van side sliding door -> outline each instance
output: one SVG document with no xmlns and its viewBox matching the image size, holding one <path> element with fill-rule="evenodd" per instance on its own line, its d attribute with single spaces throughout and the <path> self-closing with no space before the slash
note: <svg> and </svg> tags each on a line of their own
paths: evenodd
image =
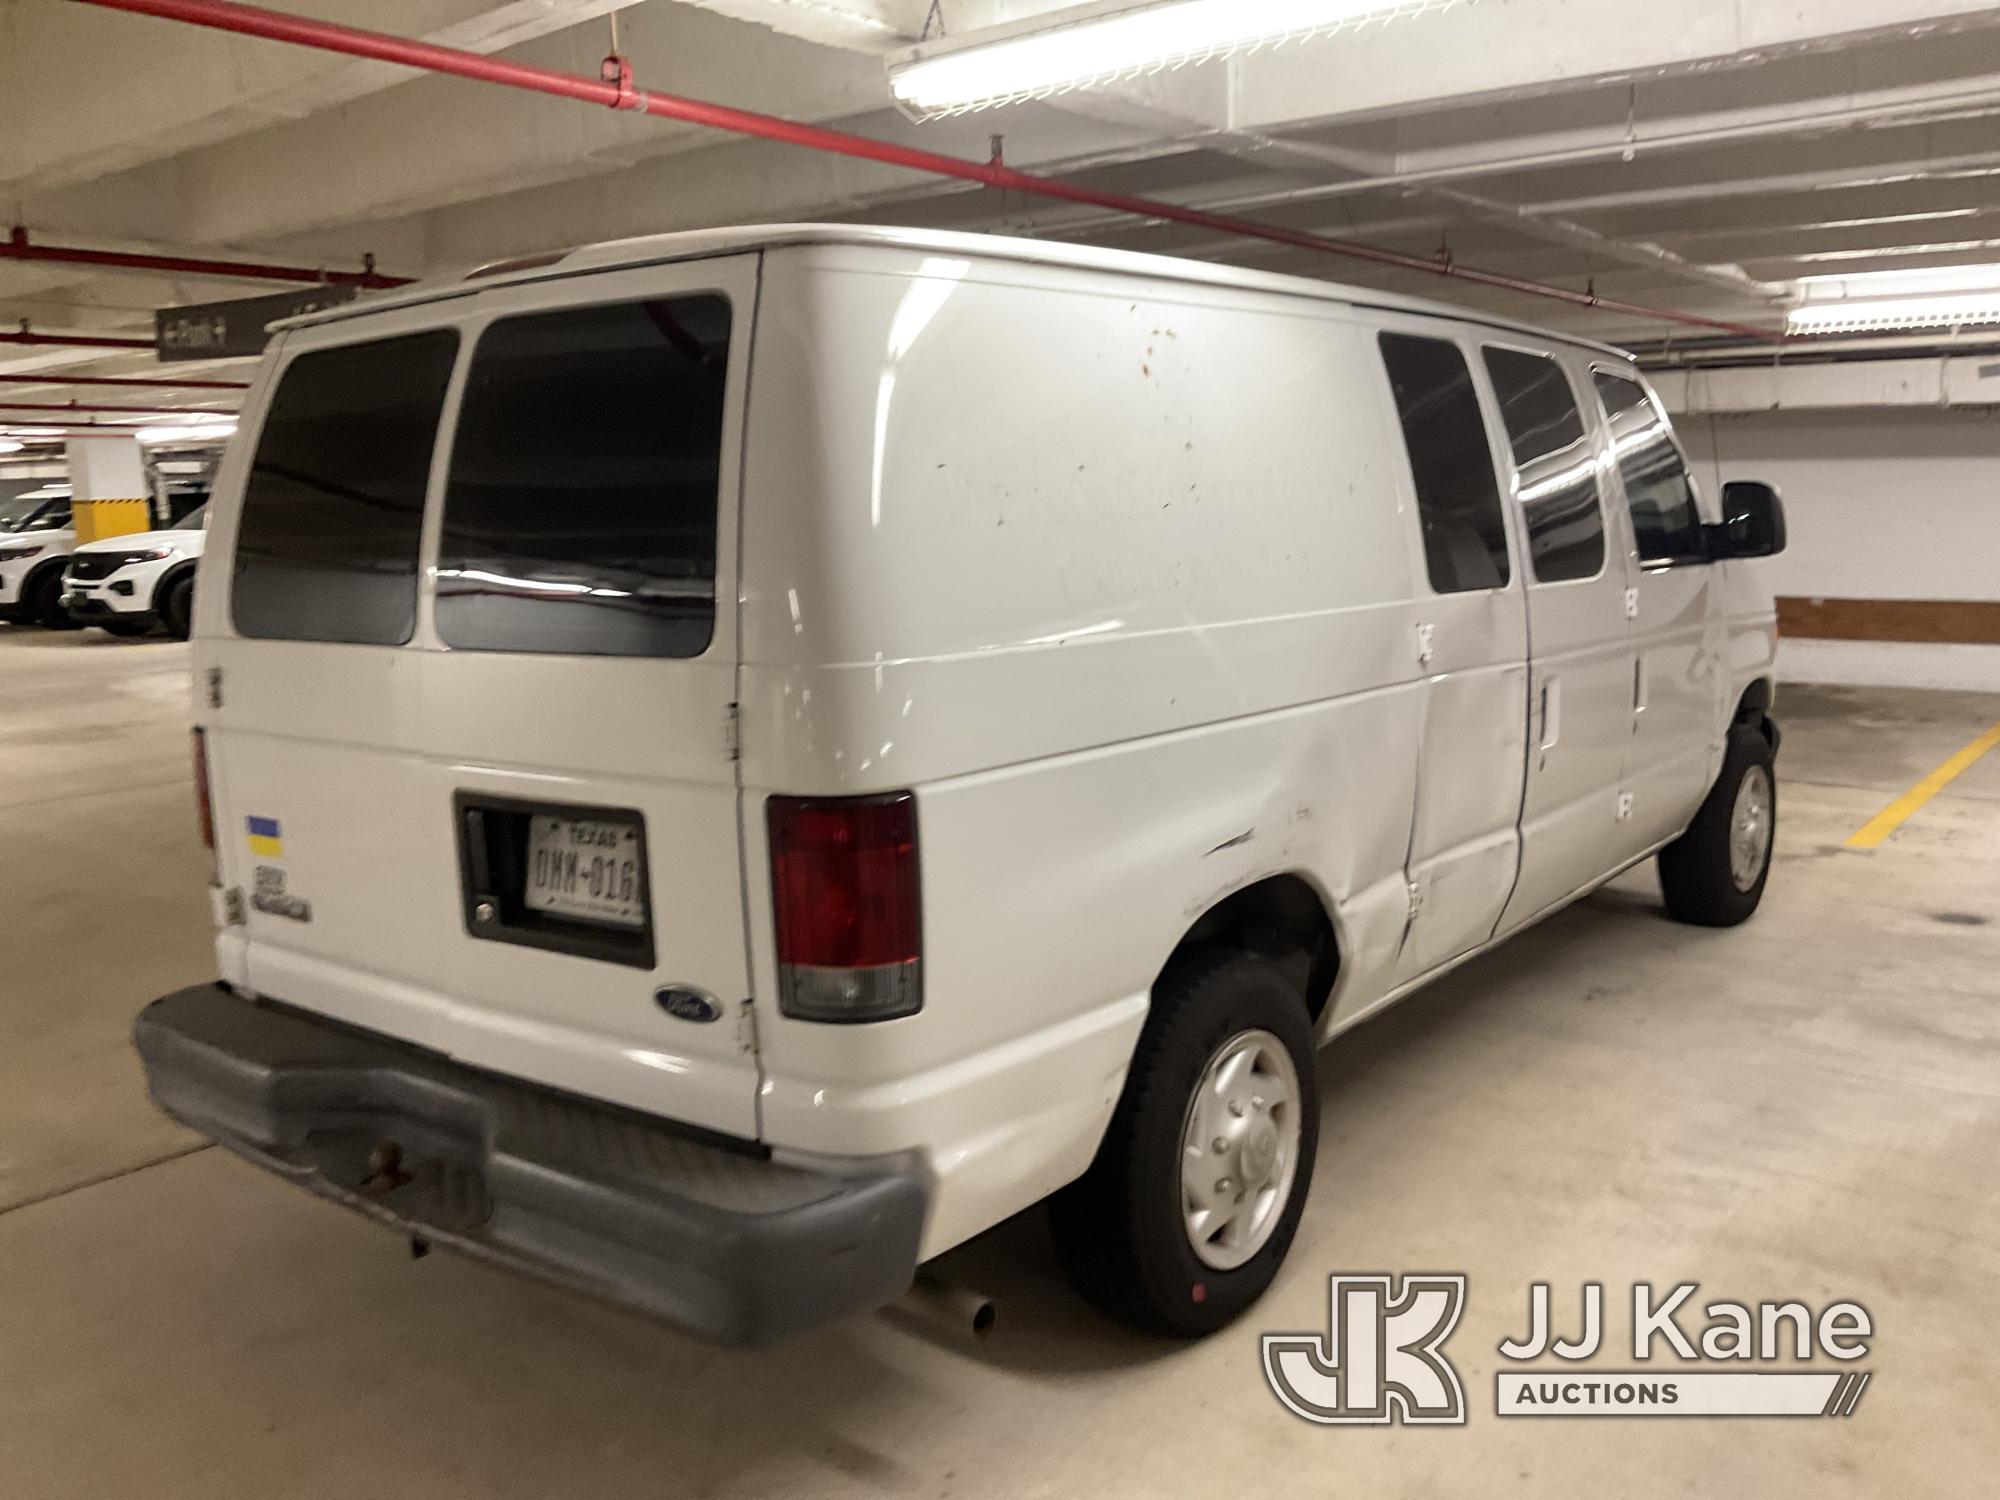
<svg viewBox="0 0 2000 1500">
<path fill-rule="evenodd" d="M 1510 448 L 1512 502 L 1526 534 L 1531 689 L 1521 878 L 1501 924 L 1503 931 L 1519 927 L 1623 863 L 1624 840 L 1618 824 L 1624 764 L 1630 740 L 1634 652 L 1626 599 L 1632 575 L 1622 529 L 1607 527 L 1608 458 L 1588 417 L 1589 373 L 1541 350 L 1494 340 L 1483 345 L 1481 359 Z"/>
<path fill-rule="evenodd" d="M 1413 606 L 1413 640 L 1422 699 L 1417 789 L 1407 870 L 1412 911 L 1396 973 L 1398 983 L 1413 979 L 1488 941 L 1517 882 L 1527 705 L 1526 620 L 1490 438 L 1467 350 L 1454 340 L 1451 326 L 1399 318 L 1379 335 L 1379 348 L 1408 465 L 1406 483 L 1423 562 Z"/>
</svg>

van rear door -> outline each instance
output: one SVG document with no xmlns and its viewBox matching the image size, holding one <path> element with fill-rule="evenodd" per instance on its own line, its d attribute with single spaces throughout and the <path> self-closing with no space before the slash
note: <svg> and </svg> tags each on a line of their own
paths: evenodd
<svg viewBox="0 0 2000 1500">
<path fill-rule="evenodd" d="M 261 430 L 232 459 L 219 496 L 212 561 L 200 605 L 197 669 L 212 686 L 199 708 L 213 768 L 223 885 L 239 892 L 243 927 L 222 939 L 224 963 L 261 994 L 407 1039 L 488 1068 L 749 1138 L 758 1132 L 730 717 L 735 696 L 737 487 L 757 258 L 741 256 L 497 287 L 291 333 L 260 384 Z"/>
</svg>

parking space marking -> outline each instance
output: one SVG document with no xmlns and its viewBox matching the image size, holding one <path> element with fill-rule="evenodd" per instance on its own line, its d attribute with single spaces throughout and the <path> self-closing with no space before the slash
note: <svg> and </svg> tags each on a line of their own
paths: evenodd
<svg viewBox="0 0 2000 1500">
<path fill-rule="evenodd" d="M 0 1204 L 0 1216 L 41 1205 L 86 1189 L 106 1184 L 214 1148 L 217 1143 L 207 1140 L 197 1140 L 160 1155 L 44 1191 L 10 1203 Z"/>
<path fill-rule="evenodd" d="M 1847 849 L 1872 850 L 1878 847 L 1950 784 L 2000 743 L 2000 723 L 1962 749 L 1880 813 L 1846 842 Z"/>
</svg>

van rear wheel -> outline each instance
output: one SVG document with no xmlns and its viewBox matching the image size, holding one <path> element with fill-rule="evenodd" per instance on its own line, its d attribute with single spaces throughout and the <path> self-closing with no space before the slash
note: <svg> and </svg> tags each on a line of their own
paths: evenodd
<svg viewBox="0 0 2000 1500">
<path fill-rule="evenodd" d="M 1757 724 L 1737 724 L 1731 731 L 1721 773 L 1688 831 L 1658 855 L 1661 884 L 1668 912 L 1678 922 L 1711 927 L 1733 927 L 1747 920 L 1758 909 L 1768 879 L 1775 840 L 1777 796 L 1773 749 L 1769 738 Z"/>
<path fill-rule="evenodd" d="M 1302 998 L 1277 968 L 1261 957 L 1211 949 L 1180 959 L 1159 983 L 1113 1119 L 1090 1170 L 1051 1201 L 1051 1223 L 1059 1259 L 1076 1290 L 1111 1315 L 1144 1331 L 1179 1337 L 1203 1336 L 1233 1321 L 1266 1291 L 1290 1249 L 1310 1185 L 1316 1153 L 1318 1110 L 1312 1031 Z"/>
</svg>

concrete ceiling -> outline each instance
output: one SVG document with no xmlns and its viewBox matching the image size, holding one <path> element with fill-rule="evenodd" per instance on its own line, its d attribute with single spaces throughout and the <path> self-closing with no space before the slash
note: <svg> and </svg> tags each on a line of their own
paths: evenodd
<svg viewBox="0 0 2000 1500">
<path fill-rule="evenodd" d="M 640 84 L 980 159 L 1000 133 L 1011 165 L 1458 261 L 1638 302 L 1772 326 L 1798 276 L 2000 260 L 2000 7 L 1961 0 L 1483 0 L 1377 27 L 947 121 L 914 123 L 890 105 L 884 58 L 921 34 L 930 0 L 319 0 L 280 7 L 594 77 L 615 20 Z M 837 218 L 1002 230 L 1204 257 L 1436 295 L 1617 339 L 1658 339 L 1666 328 L 1291 250 L 997 194 L 892 168 L 55 0 L 0 0 L 0 218 L 47 242 L 352 267 L 371 252 L 386 271 L 417 276 L 597 239 L 733 222 Z M 0 261 L 0 326 L 149 335 L 154 307 L 272 290 L 271 284 Z M 151 355 L 0 347 L 0 374 L 47 374 L 48 386 L 6 386 L 9 401 L 88 399 L 64 374 L 161 374 Z M 1062 11 L 1054 0 L 937 0 L 952 39 Z M 216 404 L 214 392 L 185 391 L 176 404 Z"/>
</svg>

